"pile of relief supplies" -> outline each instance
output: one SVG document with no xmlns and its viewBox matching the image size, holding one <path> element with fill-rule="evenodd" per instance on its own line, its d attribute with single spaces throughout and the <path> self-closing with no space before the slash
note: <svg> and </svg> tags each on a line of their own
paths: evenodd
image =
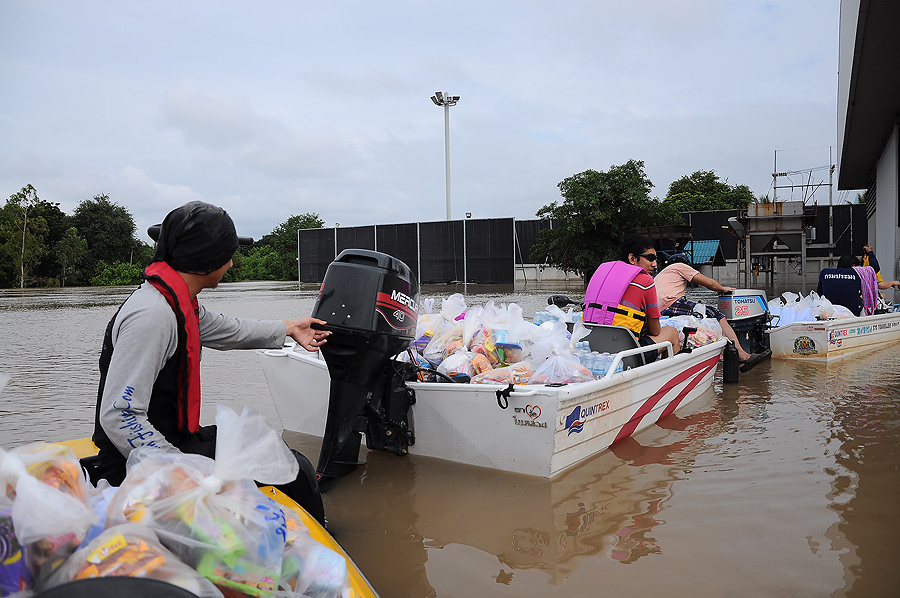
<svg viewBox="0 0 900 598">
<path fill-rule="evenodd" d="M 514 303 L 497 305 L 491 300 L 484 305 L 468 306 L 463 295 L 457 293 L 442 300 L 440 311 L 435 311 L 433 297 L 420 302 L 424 313 L 419 316 L 414 342 L 408 351 L 400 355 L 399 359 L 416 363 L 423 371 L 418 375 L 421 381 L 446 381 L 478 383 L 500 383 L 517 385 L 585 382 L 604 377 L 615 359 L 613 354 L 591 350 L 588 341 L 584 340 L 590 332 L 581 319 L 582 314 L 549 305 L 546 311 L 538 311 L 532 322 L 525 319 L 521 307 Z M 680 316 L 676 318 L 661 319 L 661 324 L 675 326 L 683 336 L 682 328 L 687 325 L 699 330 L 688 339 L 692 345 L 699 346 L 713 342 L 722 336 L 721 326 L 714 320 Z M 622 371 L 621 360 L 615 371 Z"/>
<path fill-rule="evenodd" d="M 216 421 L 219 435 L 230 441 L 217 443 L 216 458 L 144 448 L 132 450 L 127 463 L 127 476 L 120 487 L 111 487 L 102 479 L 96 488 L 89 483 L 78 460 L 66 445 L 37 443 L 0 452 L 0 570 L 0 596 L 26 597 L 77 580 L 112 576 L 157 579 L 180 587 L 200 597 L 347 598 L 353 596 L 346 558 L 314 539 L 296 511 L 283 507 L 258 489 L 253 479 L 272 485 L 293 481 L 298 473 L 297 461 L 275 431 L 256 413 L 246 408 L 240 415 L 219 405 Z"/>
<path fill-rule="evenodd" d="M 815 291 L 811 291 L 807 296 L 790 292 L 786 292 L 769 302 L 769 310 L 772 317 L 772 326 L 780 326 L 800 322 L 810 322 L 818 320 L 841 319 L 856 317 L 846 306 L 832 304 L 826 297 L 818 295 Z"/>
</svg>

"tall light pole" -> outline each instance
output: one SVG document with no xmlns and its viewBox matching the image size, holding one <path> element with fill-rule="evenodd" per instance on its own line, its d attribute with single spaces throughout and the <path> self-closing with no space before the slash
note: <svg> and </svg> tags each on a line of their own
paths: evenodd
<svg viewBox="0 0 900 598">
<path fill-rule="evenodd" d="M 447 92 L 443 92 L 437 91 L 431 98 L 434 104 L 444 108 L 445 131 L 445 164 L 446 186 L 446 219 L 451 221 L 451 202 L 450 179 L 450 152 L 449 129 L 449 108 L 456 105 L 461 96 L 452 96 Z"/>
</svg>

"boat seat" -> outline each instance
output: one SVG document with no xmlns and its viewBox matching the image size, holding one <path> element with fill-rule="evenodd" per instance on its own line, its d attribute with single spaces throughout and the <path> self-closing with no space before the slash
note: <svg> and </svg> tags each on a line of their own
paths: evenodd
<svg viewBox="0 0 900 598">
<path fill-rule="evenodd" d="M 620 326 L 585 323 L 590 332 L 583 340 L 587 340 L 592 351 L 614 354 L 626 350 L 640 347 L 638 340 L 628 328 Z M 625 369 L 641 366 L 645 364 L 643 354 L 639 354 L 623 358 L 623 365 Z"/>
</svg>

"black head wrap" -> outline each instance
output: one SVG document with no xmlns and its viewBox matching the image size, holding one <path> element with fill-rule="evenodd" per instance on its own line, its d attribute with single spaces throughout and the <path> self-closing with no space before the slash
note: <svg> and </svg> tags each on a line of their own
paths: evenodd
<svg viewBox="0 0 900 598">
<path fill-rule="evenodd" d="M 224 209 L 199 201 L 193 201 L 171 211 L 162 223 L 153 262 L 163 261 L 176 270 L 181 272 L 206 274 L 215 271 L 231 259 L 239 245 L 238 238 L 233 221 Z"/>
</svg>

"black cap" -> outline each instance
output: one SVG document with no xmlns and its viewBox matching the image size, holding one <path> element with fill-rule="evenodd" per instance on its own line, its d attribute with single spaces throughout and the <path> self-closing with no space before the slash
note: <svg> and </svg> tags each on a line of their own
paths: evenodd
<svg viewBox="0 0 900 598">
<path fill-rule="evenodd" d="M 224 209 L 201 201 L 193 201 L 173 210 L 167 215 L 159 229 L 156 251 L 152 262 L 166 261 L 174 270 L 193 273 L 208 273 L 216 270 L 228 262 L 240 245 L 232 219 Z M 147 232 L 152 235 L 154 226 Z"/>
</svg>

